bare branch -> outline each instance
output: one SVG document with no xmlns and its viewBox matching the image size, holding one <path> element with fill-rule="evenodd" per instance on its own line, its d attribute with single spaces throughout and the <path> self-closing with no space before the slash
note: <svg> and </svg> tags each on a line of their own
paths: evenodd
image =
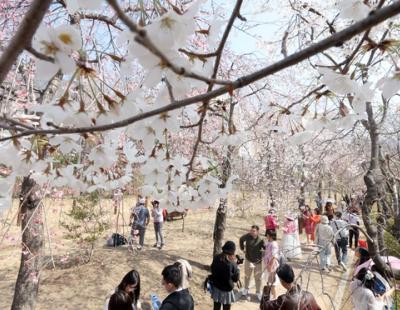
<svg viewBox="0 0 400 310">
<path fill-rule="evenodd" d="M 40 24 L 50 5 L 53 0 L 35 0 L 31 5 L 29 10 L 22 21 L 21 24 L 12 40 L 10 42 L 1 56 L 0 61 L 0 85 L 2 84 L 9 71 L 25 47 L 30 46 L 31 42 L 33 36 Z"/>
<path fill-rule="evenodd" d="M 39 59 L 50 62 L 54 63 L 54 58 L 41 53 L 33 48 L 32 46 L 27 46 L 25 49 L 34 56 Z"/>
<path fill-rule="evenodd" d="M 63 128 L 58 130 L 48 129 L 28 130 L 16 135 L 3 138 L 0 141 L 4 141 L 16 137 L 28 136 L 35 134 L 63 134 L 82 133 L 109 130 L 126 126 L 133 123 L 161 113 L 181 108 L 199 102 L 203 102 L 227 93 L 235 89 L 241 88 L 298 63 L 323 51 L 335 45 L 339 42 L 343 42 L 360 33 L 400 13 L 400 1 L 397 1 L 392 4 L 372 13 L 366 18 L 323 40 L 291 55 L 284 59 L 251 74 L 241 77 L 228 86 L 223 86 L 217 89 L 195 96 L 181 100 L 175 101 L 168 105 L 123 120 L 112 124 L 75 128 Z"/>
</svg>

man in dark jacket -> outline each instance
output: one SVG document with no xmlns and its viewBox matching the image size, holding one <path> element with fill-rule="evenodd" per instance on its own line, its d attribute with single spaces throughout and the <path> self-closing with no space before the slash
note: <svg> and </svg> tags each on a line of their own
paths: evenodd
<svg viewBox="0 0 400 310">
<path fill-rule="evenodd" d="M 181 286 L 182 280 L 182 273 L 180 269 L 177 265 L 169 265 L 164 268 L 162 272 L 163 280 L 162 278 L 162 283 L 166 290 L 169 294 L 163 301 L 161 305 L 160 310 L 194 310 L 194 303 L 193 299 L 188 290 L 183 290 Z"/>
<path fill-rule="evenodd" d="M 244 265 L 245 281 L 244 289 L 242 291 L 242 295 L 246 296 L 248 293 L 250 281 L 251 276 L 254 269 L 254 275 L 256 287 L 256 293 L 259 300 L 261 299 L 261 287 L 262 265 L 262 252 L 264 248 L 264 243 L 263 239 L 259 235 L 259 227 L 256 225 L 252 225 L 250 231 L 250 232 L 242 236 L 239 241 L 240 243 L 240 249 L 245 252 L 245 261 Z"/>
<path fill-rule="evenodd" d="M 292 309 L 301 310 L 321 310 L 315 299 L 312 294 L 306 291 L 302 290 L 300 286 L 294 283 L 295 277 L 292 267 L 288 264 L 284 264 L 277 269 L 277 274 L 283 287 L 285 287 L 287 290 L 286 294 L 280 295 L 277 299 L 273 300 L 269 300 L 269 296 L 263 296 L 263 300 L 261 301 L 260 308 L 262 310 L 294 310 Z"/>
</svg>

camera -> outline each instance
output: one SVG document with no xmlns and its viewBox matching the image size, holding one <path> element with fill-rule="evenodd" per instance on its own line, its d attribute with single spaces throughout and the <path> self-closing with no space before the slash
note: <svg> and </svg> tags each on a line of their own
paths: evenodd
<svg viewBox="0 0 400 310">
<path fill-rule="evenodd" d="M 238 265 L 243 264 L 244 260 L 245 259 L 238 255 L 235 255 L 236 259 L 236 264 Z"/>
</svg>

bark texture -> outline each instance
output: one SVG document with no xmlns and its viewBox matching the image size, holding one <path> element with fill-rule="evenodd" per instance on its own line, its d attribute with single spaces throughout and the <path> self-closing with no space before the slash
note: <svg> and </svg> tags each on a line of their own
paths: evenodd
<svg viewBox="0 0 400 310">
<path fill-rule="evenodd" d="M 22 184 L 20 199 L 20 205 L 22 237 L 22 249 L 20 267 L 16 283 L 13 301 L 11 310 L 31 310 L 35 309 L 35 305 L 38 293 L 42 252 L 44 241 L 44 234 L 42 216 L 41 199 L 38 197 L 39 189 L 38 185 L 30 177 L 25 177 Z"/>
</svg>

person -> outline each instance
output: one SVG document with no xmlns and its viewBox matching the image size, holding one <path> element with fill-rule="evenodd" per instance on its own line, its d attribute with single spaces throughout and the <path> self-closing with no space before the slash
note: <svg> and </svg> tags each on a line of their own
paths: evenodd
<svg viewBox="0 0 400 310">
<path fill-rule="evenodd" d="M 336 212 L 336 219 L 331 222 L 331 226 L 335 235 L 335 241 L 334 245 L 335 253 L 338 265 L 342 267 L 345 272 L 347 269 L 346 265 L 347 261 L 347 256 L 348 234 L 347 223 L 342 218 L 342 212 Z"/>
<path fill-rule="evenodd" d="M 312 212 L 310 207 L 307 205 L 305 206 L 305 211 L 303 212 L 304 224 L 307 242 L 307 245 L 310 244 L 310 240 L 312 240 L 312 236 L 314 228 L 314 225 L 312 219 Z"/>
<path fill-rule="evenodd" d="M 105 310 L 118 309 L 118 305 L 120 305 L 121 309 L 137 310 L 141 309 L 141 305 L 139 300 L 140 294 L 140 290 L 141 286 L 139 273 L 134 269 L 126 274 L 110 298 L 106 301 Z M 131 303 L 131 308 L 125 305 L 128 303 Z"/>
<path fill-rule="evenodd" d="M 222 248 L 222 253 L 215 256 L 211 265 L 211 279 L 212 287 L 211 296 L 214 302 L 213 307 L 214 310 L 220 310 L 222 305 L 222 310 L 227 310 L 231 309 L 231 304 L 235 302 L 235 295 L 233 291 L 234 283 L 238 282 L 240 277 L 240 273 L 236 263 L 236 258 L 235 254 L 236 250 L 236 244 L 232 241 L 227 241 Z"/>
<path fill-rule="evenodd" d="M 184 259 L 179 259 L 175 264 L 180 267 L 182 274 L 182 282 L 181 286 L 183 290 L 188 290 L 189 286 L 189 281 L 192 277 L 193 274 L 192 267 L 188 261 Z"/>
<path fill-rule="evenodd" d="M 354 310 L 381 310 L 385 309 L 385 300 L 388 299 L 393 292 L 393 288 L 389 290 L 382 295 L 376 295 L 374 292 L 374 280 L 375 276 L 374 273 L 366 268 L 362 268 L 358 273 L 355 278 L 350 284 L 351 296 L 353 307 Z"/>
<path fill-rule="evenodd" d="M 264 259 L 264 269 L 265 281 L 267 285 L 271 286 L 271 293 L 274 300 L 276 297 L 276 286 L 278 283 L 278 278 L 276 272 L 279 266 L 280 253 L 279 252 L 279 246 L 276 240 L 277 238 L 275 231 L 267 231 L 267 242 L 265 246 Z"/>
<path fill-rule="evenodd" d="M 163 224 L 163 210 L 159 208 L 161 207 L 159 205 L 159 201 L 156 200 L 152 201 L 153 208 L 151 214 L 153 218 L 154 223 L 154 227 L 156 239 L 156 243 L 152 247 L 157 247 L 161 250 L 164 245 L 165 245 L 163 236 L 162 232 Z"/>
<path fill-rule="evenodd" d="M 111 295 L 111 296 L 109 300 L 108 306 L 105 310 L 132 310 L 134 309 L 132 303 L 132 301 L 129 295 L 123 291 L 118 291 Z"/>
<path fill-rule="evenodd" d="M 244 272 L 245 274 L 245 283 L 244 287 L 241 292 L 243 296 L 247 296 L 249 291 L 250 279 L 254 270 L 254 276 L 256 288 L 256 292 L 257 298 L 261 299 L 261 288 L 262 266 L 262 252 L 264 249 L 264 243 L 263 239 L 259 235 L 259 226 L 255 225 L 252 225 L 249 232 L 241 237 L 239 241 L 240 249 L 245 252 Z"/>
<path fill-rule="evenodd" d="M 321 194 L 320 190 L 317 194 L 317 196 L 315 200 L 316 204 L 317 207 L 320 213 L 322 212 L 323 204 L 322 192 Z"/>
<path fill-rule="evenodd" d="M 285 221 L 283 227 L 282 250 L 285 257 L 290 260 L 291 259 L 298 257 L 302 254 L 300 245 L 299 236 L 294 218 L 290 215 L 285 215 Z"/>
<path fill-rule="evenodd" d="M 322 271 L 326 271 L 327 268 L 331 272 L 330 262 L 331 248 L 331 243 L 334 236 L 333 230 L 329 223 L 329 218 L 324 214 L 321 218 L 321 222 L 317 225 L 316 232 L 316 238 L 317 244 L 320 248 L 320 267 Z"/>
<path fill-rule="evenodd" d="M 334 210 L 333 205 L 331 201 L 327 201 L 329 202 L 326 202 L 324 215 L 326 215 L 330 221 L 334 218 Z"/>
<path fill-rule="evenodd" d="M 304 225 L 304 221 L 303 214 L 305 210 L 305 200 L 303 197 L 299 197 L 298 200 L 298 207 L 299 215 L 297 219 L 298 219 L 298 225 L 299 235 L 301 235 L 303 231 Z"/>
<path fill-rule="evenodd" d="M 135 230 L 135 229 L 139 231 L 139 243 L 138 250 L 141 250 L 144 245 L 144 240 L 146 228 L 149 223 L 150 219 L 150 215 L 148 210 L 145 206 L 145 201 L 144 197 L 139 199 L 139 204 L 134 210 L 134 218 L 132 226 L 132 229 Z"/>
<path fill-rule="evenodd" d="M 359 240 L 359 246 L 356 248 L 355 252 L 355 256 L 357 259 L 354 268 L 355 268 L 354 275 L 362 268 L 358 266 L 364 265 L 363 264 L 371 259 L 370 254 L 369 254 L 367 242 L 364 240 Z"/>
<path fill-rule="evenodd" d="M 267 236 L 268 231 L 271 231 L 276 232 L 276 229 L 279 228 L 279 227 L 276 216 L 276 210 L 272 208 L 268 211 L 268 215 L 264 217 L 265 229 L 266 229 L 265 236 Z"/>
<path fill-rule="evenodd" d="M 310 219 L 312 223 L 312 229 L 311 240 L 314 241 L 315 241 L 315 233 L 317 224 L 320 222 L 321 215 L 320 214 L 319 208 L 315 208 L 311 217 L 310 218 Z"/>
<path fill-rule="evenodd" d="M 130 218 L 129 222 L 131 226 L 133 223 L 133 221 L 135 217 L 135 209 L 140 206 L 141 202 L 145 203 L 143 202 L 145 201 L 141 195 L 138 195 L 137 201 L 135 206 L 131 208 Z"/>
<path fill-rule="evenodd" d="M 349 230 L 349 247 L 352 248 L 353 244 L 353 238 L 354 240 L 354 248 L 356 248 L 358 244 L 359 235 L 359 231 L 358 227 L 351 226 Z M 357 212 L 357 210 L 353 209 L 352 209 L 347 216 L 347 217 L 345 220 L 350 224 L 354 225 L 358 225 L 360 224 L 359 219 Z"/>
<path fill-rule="evenodd" d="M 193 299 L 188 290 L 183 290 L 181 286 L 182 280 L 182 273 L 180 267 L 175 264 L 164 267 L 162 274 L 162 284 L 169 295 L 165 298 L 161 304 L 160 310 L 194 310 L 194 303 Z"/>
<path fill-rule="evenodd" d="M 295 277 L 294 272 L 291 266 L 287 264 L 284 264 L 277 269 L 277 274 L 282 285 L 287 291 L 285 294 L 278 296 L 278 298 L 274 300 L 269 300 L 269 296 L 263 299 L 260 305 L 260 310 L 274 310 L 278 309 L 287 310 L 291 309 L 302 310 L 321 310 L 314 297 L 311 293 L 301 289 L 301 287 L 295 283 Z"/>
</svg>

